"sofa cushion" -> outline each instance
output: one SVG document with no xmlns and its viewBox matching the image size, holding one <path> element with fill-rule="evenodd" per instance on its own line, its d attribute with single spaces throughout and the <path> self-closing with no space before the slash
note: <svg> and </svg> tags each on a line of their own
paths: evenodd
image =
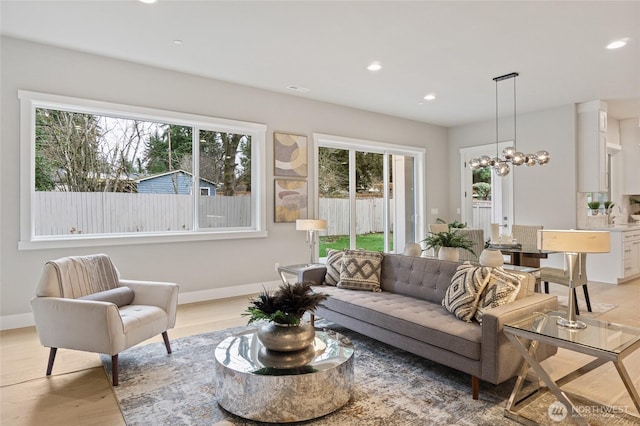
<svg viewBox="0 0 640 426">
<path fill-rule="evenodd" d="M 514 301 L 518 295 L 523 280 L 525 276 L 508 272 L 500 268 L 492 268 L 490 278 L 480 298 L 475 315 L 475 319 L 481 323 L 483 314 L 485 310 L 501 306 Z"/>
<path fill-rule="evenodd" d="M 324 284 L 336 286 L 340 280 L 340 274 L 342 263 L 343 251 L 341 250 L 327 249 L 326 272 L 324 280 Z"/>
<path fill-rule="evenodd" d="M 491 272 L 493 268 L 489 267 L 471 265 L 468 261 L 458 267 L 451 281 L 451 285 L 447 290 L 444 298 L 442 301 L 442 306 L 458 318 L 464 321 L 470 322 L 476 313 L 481 296 L 491 277 Z"/>
<path fill-rule="evenodd" d="M 337 285 L 338 287 L 359 290 L 367 290 L 380 291 L 380 275 L 383 253 L 360 250 L 345 250 L 342 257 L 342 265 L 340 275 L 340 280 Z"/>
<path fill-rule="evenodd" d="M 91 294 L 78 298 L 79 300 L 83 300 L 100 301 L 113 303 L 120 307 L 127 305 L 130 305 L 134 298 L 135 294 L 130 288 L 126 287 L 118 287 L 116 288 Z"/>
<path fill-rule="evenodd" d="M 481 326 L 475 322 L 468 323 L 461 321 L 444 309 L 441 305 L 412 297 L 386 292 L 356 292 L 328 286 L 314 286 L 314 291 L 325 293 L 331 296 L 323 302 L 324 309 L 333 310 L 361 321 L 367 322 L 411 338 L 461 355 L 474 360 L 480 360 Z"/>
</svg>

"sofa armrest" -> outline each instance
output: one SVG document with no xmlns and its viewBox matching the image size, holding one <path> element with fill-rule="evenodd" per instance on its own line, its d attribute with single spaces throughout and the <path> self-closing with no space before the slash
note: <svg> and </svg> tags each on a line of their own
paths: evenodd
<svg viewBox="0 0 640 426">
<path fill-rule="evenodd" d="M 35 297 L 31 302 L 38 334 L 42 345 L 49 347 L 72 349 L 113 355 L 125 349 L 124 328 L 118 308 L 115 304 L 108 302 L 51 297 Z"/>
<path fill-rule="evenodd" d="M 310 269 L 303 271 L 302 278 L 302 282 L 311 282 L 315 285 L 322 285 L 324 281 L 324 278 L 326 274 L 326 267 L 315 267 Z"/>
<path fill-rule="evenodd" d="M 536 312 L 545 312 L 557 310 L 558 303 L 556 296 L 537 293 L 507 304 L 483 312 L 481 353 L 482 363 L 482 379 L 498 384 L 512 377 L 517 374 L 523 358 L 515 349 L 504 333 L 504 324 L 516 321 Z M 556 353 L 557 348 L 544 345 L 540 345 L 536 356 L 540 361 Z"/>
<path fill-rule="evenodd" d="M 133 302 L 130 304 L 137 305 L 157 306 L 167 312 L 168 318 L 168 328 L 172 328 L 175 324 L 179 288 L 178 284 L 165 282 L 146 281 L 119 279 L 119 285 L 129 287 L 135 294 Z"/>
</svg>

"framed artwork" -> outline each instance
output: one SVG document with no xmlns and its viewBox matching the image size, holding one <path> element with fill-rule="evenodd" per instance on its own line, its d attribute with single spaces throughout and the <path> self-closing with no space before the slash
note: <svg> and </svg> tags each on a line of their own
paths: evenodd
<svg viewBox="0 0 640 426">
<path fill-rule="evenodd" d="M 307 137 L 303 135 L 290 134 L 288 133 L 274 132 L 274 175 L 286 177 L 307 177 Z"/>
<path fill-rule="evenodd" d="M 307 200 L 308 194 L 306 181 L 297 179 L 275 179 L 275 189 L 274 193 L 275 197 L 275 209 L 274 220 L 276 223 L 289 222 L 294 222 L 298 219 L 307 219 Z"/>
</svg>

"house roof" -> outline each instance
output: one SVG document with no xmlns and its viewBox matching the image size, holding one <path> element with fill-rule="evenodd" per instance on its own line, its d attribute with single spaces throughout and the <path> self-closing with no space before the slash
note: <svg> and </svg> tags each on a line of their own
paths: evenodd
<svg viewBox="0 0 640 426">
<path fill-rule="evenodd" d="M 640 111 L 640 1 L 318 1 L 310 2 L 254 1 L 160 1 L 150 5 L 134 1 L 105 2 L 25 1 L 0 1 L 1 33 L 10 36 L 293 95 L 450 127 L 495 117 L 495 86 L 491 78 L 518 71 L 518 113 L 599 99 L 609 102 L 609 115 L 616 118 L 637 118 Z M 608 42 L 627 37 L 628 45 L 618 50 L 606 50 Z M 376 60 L 383 68 L 373 73 L 365 68 Z M 431 92 L 437 96 L 432 102 L 422 98 Z"/>
<path fill-rule="evenodd" d="M 152 175 L 151 175 L 136 179 L 135 182 L 138 183 L 144 181 L 150 180 L 169 175 L 181 173 L 189 176 L 193 176 L 193 174 L 181 169 L 176 169 L 178 170 L 169 171 Z M 208 183 L 212 185 L 217 186 L 217 184 L 207 179 L 200 177 L 200 180 Z"/>
</svg>

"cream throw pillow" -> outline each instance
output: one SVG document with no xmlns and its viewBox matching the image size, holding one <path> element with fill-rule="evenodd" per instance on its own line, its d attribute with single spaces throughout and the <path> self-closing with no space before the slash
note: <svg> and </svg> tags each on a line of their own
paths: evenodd
<svg viewBox="0 0 640 426">
<path fill-rule="evenodd" d="M 338 287 L 357 290 L 370 290 L 380 292 L 380 284 L 381 266 L 383 257 L 383 253 L 360 250 L 345 250 L 342 257 L 342 265 L 340 275 L 340 280 L 337 285 Z"/>
<path fill-rule="evenodd" d="M 447 288 L 444 299 L 442 301 L 442 306 L 458 318 L 467 322 L 471 322 L 476 312 L 483 291 L 487 285 L 491 276 L 491 267 L 473 266 L 468 261 L 458 267 L 451 281 L 451 285 Z"/>
<path fill-rule="evenodd" d="M 526 277 L 522 275 L 508 272 L 500 268 L 492 268 L 490 279 L 481 296 L 479 305 L 475 315 L 476 320 L 482 324 L 482 316 L 486 310 L 507 304 L 515 300 L 519 292 L 522 282 Z"/>
</svg>

